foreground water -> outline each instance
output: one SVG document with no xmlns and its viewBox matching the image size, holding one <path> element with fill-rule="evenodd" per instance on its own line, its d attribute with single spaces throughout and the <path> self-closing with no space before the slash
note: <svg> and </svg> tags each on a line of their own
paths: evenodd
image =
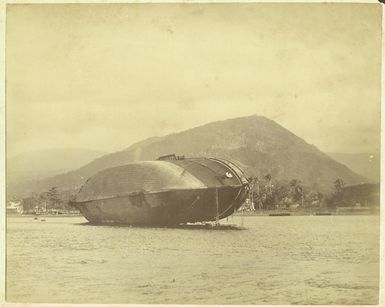
<svg viewBox="0 0 385 307">
<path fill-rule="evenodd" d="M 287 217 L 250 216 L 229 218 L 231 224 L 243 225 L 245 229 L 145 228 L 100 226 L 87 225 L 83 218 L 47 217 L 45 222 L 35 221 L 30 217 L 12 217 L 7 219 L 7 301 L 18 302 L 103 303 L 159 303 L 190 304 L 374 304 L 378 303 L 379 275 L 379 218 L 375 216 L 295 216 Z"/>
</svg>

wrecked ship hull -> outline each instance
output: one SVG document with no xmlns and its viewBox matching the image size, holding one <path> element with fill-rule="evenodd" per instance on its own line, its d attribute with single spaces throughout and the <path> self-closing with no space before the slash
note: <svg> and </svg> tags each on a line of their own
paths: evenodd
<svg viewBox="0 0 385 307">
<path fill-rule="evenodd" d="M 81 189 L 74 204 L 89 222 L 98 224 L 109 223 L 136 225 L 176 225 L 182 223 L 212 221 L 221 219 L 230 215 L 244 203 L 247 194 L 248 182 L 241 169 L 229 161 L 209 158 L 195 158 L 179 160 L 137 162 L 103 171 L 90 178 Z"/>
</svg>

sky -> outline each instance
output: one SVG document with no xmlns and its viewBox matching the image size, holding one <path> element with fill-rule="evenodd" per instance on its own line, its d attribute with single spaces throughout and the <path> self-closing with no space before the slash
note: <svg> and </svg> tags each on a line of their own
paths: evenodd
<svg viewBox="0 0 385 307">
<path fill-rule="evenodd" d="M 114 152 L 146 138 L 180 131 L 214 121 L 256 114 L 272 119 L 308 142 L 327 152 L 377 152 L 380 146 L 381 4 L 311 4 L 255 3 L 251 4 L 141 4 L 7 5 L 6 38 L 6 83 L 7 151 L 10 156 L 25 152 L 61 147 L 84 148 Z"/>
</svg>

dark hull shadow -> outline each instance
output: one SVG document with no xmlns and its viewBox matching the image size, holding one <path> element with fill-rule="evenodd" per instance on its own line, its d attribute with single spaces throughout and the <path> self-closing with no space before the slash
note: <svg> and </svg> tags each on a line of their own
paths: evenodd
<svg viewBox="0 0 385 307">
<path fill-rule="evenodd" d="M 244 227 L 232 224 L 212 224 L 208 223 L 202 224 L 191 224 L 169 225 L 132 225 L 113 223 L 96 223 L 86 222 L 77 224 L 83 226 L 100 226 L 104 227 L 125 228 L 132 228 L 155 229 L 176 229 L 199 230 L 222 230 L 220 231 L 227 230 L 238 231 L 247 229 Z"/>
</svg>

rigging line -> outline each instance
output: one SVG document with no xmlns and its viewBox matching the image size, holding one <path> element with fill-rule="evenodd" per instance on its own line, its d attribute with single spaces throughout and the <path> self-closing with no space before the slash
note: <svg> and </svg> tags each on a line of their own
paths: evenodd
<svg viewBox="0 0 385 307">
<path fill-rule="evenodd" d="M 193 202 L 192 202 L 190 206 L 185 209 L 185 211 L 187 211 L 191 209 L 195 204 L 199 199 L 200 201 L 200 197 L 199 194 Z"/>
<path fill-rule="evenodd" d="M 215 224 L 218 225 L 219 223 L 219 209 L 218 194 L 218 190 L 219 189 L 215 188 L 215 195 L 216 207 L 216 211 Z"/>
<path fill-rule="evenodd" d="M 242 190 L 242 186 L 241 188 L 239 188 L 237 195 L 233 201 L 233 203 L 232 201 L 228 208 L 225 209 L 221 214 L 221 216 L 225 214 L 229 209 L 231 209 L 238 198 Z M 234 214 L 236 211 L 235 206 L 234 208 Z"/>
</svg>

